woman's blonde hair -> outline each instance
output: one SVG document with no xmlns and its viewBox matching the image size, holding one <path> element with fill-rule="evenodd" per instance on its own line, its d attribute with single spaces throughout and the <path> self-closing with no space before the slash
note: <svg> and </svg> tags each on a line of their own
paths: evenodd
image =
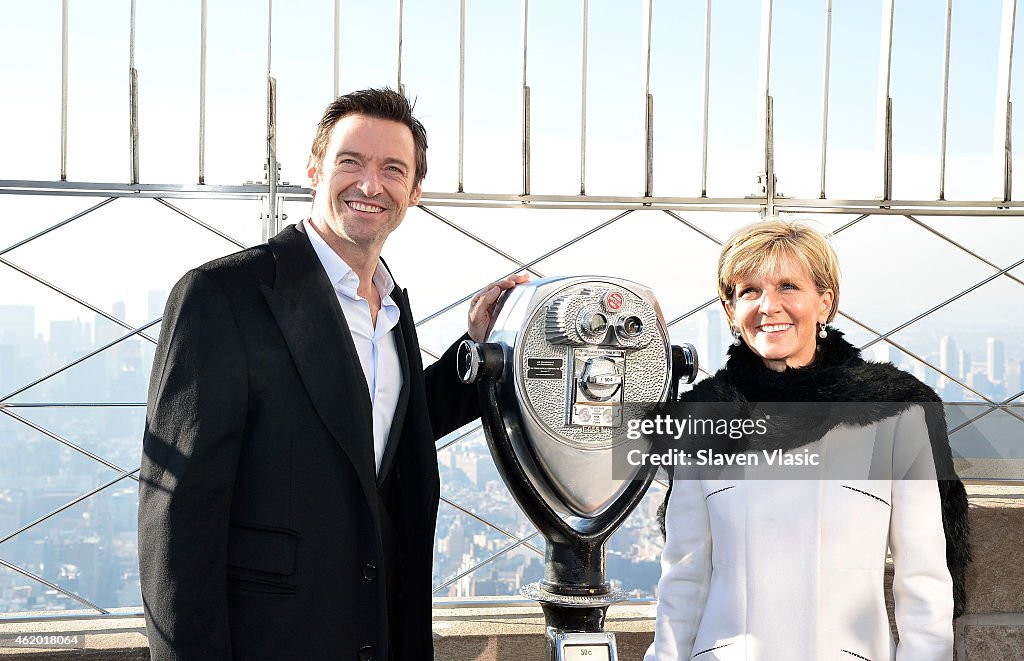
<svg viewBox="0 0 1024 661">
<path fill-rule="evenodd" d="M 839 266 L 836 254 L 829 242 L 820 232 L 801 222 L 771 217 L 742 228 L 733 234 L 723 246 L 719 260 L 717 288 L 722 304 L 728 308 L 732 305 L 737 280 L 741 277 L 765 277 L 775 270 L 780 262 L 787 258 L 794 259 L 806 268 L 820 293 L 830 289 L 833 293 L 832 305 L 826 321 L 831 322 L 837 313 L 839 298 Z"/>
</svg>

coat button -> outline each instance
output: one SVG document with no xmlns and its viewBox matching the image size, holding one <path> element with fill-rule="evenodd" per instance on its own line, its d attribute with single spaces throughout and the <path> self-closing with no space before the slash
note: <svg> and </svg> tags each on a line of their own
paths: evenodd
<svg viewBox="0 0 1024 661">
<path fill-rule="evenodd" d="M 378 574 L 378 570 L 376 566 L 368 563 L 364 566 L 363 571 L 363 576 L 365 580 L 370 581 L 375 580 Z"/>
<path fill-rule="evenodd" d="M 358 657 L 359 661 L 373 661 L 374 657 L 374 647 L 369 645 L 361 647 L 358 653 Z"/>
</svg>

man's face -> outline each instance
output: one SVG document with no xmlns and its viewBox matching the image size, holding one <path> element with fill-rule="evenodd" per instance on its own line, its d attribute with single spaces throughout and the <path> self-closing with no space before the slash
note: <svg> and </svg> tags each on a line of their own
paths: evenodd
<svg viewBox="0 0 1024 661">
<path fill-rule="evenodd" d="M 307 172 L 314 188 L 313 220 L 321 230 L 329 230 L 343 241 L 365 248 L 380 248 L 389 234 L 402 222 L 408 206 L 418 204 L 422 186 L 414 186 L 415 172 L 415 146 L 411 131 L 403 123 L 359 115 L 346 115 L 334 125 L 323 162 L 317 165 L 311 157 Z"/>
</svg>

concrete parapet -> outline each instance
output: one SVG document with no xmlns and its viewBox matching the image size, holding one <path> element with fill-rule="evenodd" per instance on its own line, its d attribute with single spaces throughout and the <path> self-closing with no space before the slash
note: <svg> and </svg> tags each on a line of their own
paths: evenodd
<svg viewBox="0 0 1024 661">
<path fill-rule="evenodd" d="M 1024 658 L 1024 485 L 968 486 L 974 557 L 967 579 L 967 613 L 955 623 L 957 661 L 1005 661 Z M 507 600 L 483 599 L 467 608 L 434 608 L 435 659 L 446 661 L 524 661 L 544 658 L 544 621 L 539 606 L 527 603 L 509 605 Z M 35 621 L 0 618 L 0 657 L 28 661 L 86 659 L 128 661 L 149 659 L 144 624 L 141 618 L 101 619 L 73 619 L 63 618 Z M 654 605 L 622 604 L 610 607 L 605 629 L 616 633 L 620 661 L 639 661 L 653 638 Z M 3 641 L 24 633 L 58 636 L 79 635 L 80 649 L 5 648 Z M 38 613 L 24 614 L 39 617 Z"/>
</svg>

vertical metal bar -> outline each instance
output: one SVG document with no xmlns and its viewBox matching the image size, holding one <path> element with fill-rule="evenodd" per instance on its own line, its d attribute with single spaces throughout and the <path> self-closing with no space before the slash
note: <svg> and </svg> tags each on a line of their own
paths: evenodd
<svg viewBox="0 0 1024 661">
<path fill-rule="evenodd" d="M 530 148 L 531 118 L 530 113 L 531 105 L 530 86 L 524 86 L 523 125 L 523 196 L 529 196 L 531 191 L 530 180 L 531 171 Z"/>
<path fill-rule="evenodd" d="M 709 105 L 710 66 L 711 46 L 711 18 L 712 0 L 706 0 L 705 7 L 705 29 L 704 44 L 705 48 L 704 59 L 703 88 L 702 144 L 702 170 L 701 197 L 707 197 L 707 179 L 708 145 Z"/>
<path fill-rule="evenodd" d="M 269 79 L 271 75 L 272 57 L 272 19 L 273 15 L 272 6 L 272 0 L 267 0 L 267 5 L 268 9 L 267 14 L 267 46 L 266 51 L 267 55 L 266 74 L 267 78 Z"/>
<path fill-rule="evenodd" d="M 822 132 L 820 162 L 820 199 L 826 199 L 826 177 L 829 103 L 830 83 L 831 40 L 832 34 L 832 0 L 826 0 L 826 28 L 824 62 L 823 93 L 822 122 Z"/>
<path fill-rule="evenodd" d="M 892 167 L 893 157 L 892 142 L 893 110 L 892 99 L 890 96 L 887 100 L 885 119 L 885 123 L 883 177 L 883 189 L 882 200 L 892 200 Z"/>
<path fill-rule="evenodd" d="M 1011 75 L 1015 22 L 1016 0 L 1003 0 L 1001 21 L 999 63 L 997 72 L 994 153 L 993 163 L 995 174 L 994 198 L 1006 201 L 1010 199 L 1009 175 L 1010 149 L 1008 128 L 1010 112 Z"/>
<path fill-rule="evenodd" d="M 768 94 L 765 106 L 766 133 L 765 150 L 765 167 L 766 171 L 765 188 L 766 205 L 765 210 L 766 216 L 775 216 L 776 177 L 774 173 L 774 145 L 773 112 L 773 97 Z"/>
<path fill-rule="evenodd" d="M 466 0 L 460 0 L 459 47 L 459 102 L 458 155 L 458 171 L 457 192 L 464 193 L 464 148 L 465 126 L 465 18 Z"/>
<path fill-rule="evenodd" d="M 129 63 L 129 100 L 130 106 L 129 110 L 130 128 L 130 183 L 134 184 L 139 182 L 139 147 L 138 142 L 139 138 L 138 125 L 138 74 L 134 65 L 135 43 L 136 9 L 136 0 L 131 0 L 130 6 Z"/>
<path fill-rule="evenodd" d="M 945 183 L 947 152 L 949 81 L 950 67 L 951 37 L 952 15 L 953 0 L 947 0 L 944 45 L 944 66 L 941 123 L 940 158 L 940 170 L 938 200 L 945 200 Z"/>
<path fill-rule="evenodd" d="M 68 10 L 69 0 L 62 0 L 62 11 L 61 16 L 62 30 L 61 41 L 62 53 L 61 76 L 61 154 L 60 181 L 67 181 L 67 148 L 68 126 L 68 53 L 69 47 Z"/>
<path fill-rule="evenodd" d="M 340 37 L 340 0 L 334 0 L 333 18 L 334 28 L 334 39 L 333 46 L 334 50 L 333 69 L 333 94 L 336 99 L 340 95 L 339 78 Z"/>
<path fill-rule="evenodd" d="M 1012 198 L 1012 102 L 1007 102 L 1007 111 L 1005 141 L 1005 148 L 1004 152 L 1005 156 L 1004 167 L 1004 194 L 1003 201 L 1010 201 Z"/>
<path fill-rule="evenodd" d="M 764 134 L 762 160 L 764 171 L 765 193 L 767 198 L 766 215 L 774 215 L 773 193 L 774 187 L 773 131 L 771 123 L 770 68 L 773 0 L 762 0 L 760 35 L 759 79 L 758 92 L 758 127 Z"/>
<path fill-rule="evenodd" d="M 398 0 L 398 18 L 397 41 L 397 89 L 400 94 L 405 94 L 404 86 L 402 82 L 402 58 L 403 36 L 404 8 L 404 0 Z"/>
<path fill-rule="evenodd" d="M 587 109 L 587 92 L 589 25 L 589 0 L 583 0 L 582 33 L 581 93 L 581 122 L 580 145 L 580 195 L 585 195 L 586 165 L 586 131 Z"/>
<path fill-rule="evenodd" d="M 653 172 L 654 168 L 653 163 L 654 139 L 654 117 L 653 94 L 647 94 L 646 99 L 646 112 L 645 159 L 645 192 L 644 196 L 649 198 L 653 196 Z"/>
<path fill-rule="evenodd" d="M 773 0 L 762 0 L 760 35 L 759 72 L 758 93 L 758 127 L 760 131 L 765 131 L 767 124 L 767 99 L 770 93 L 770 71 L 771 37 Z"/>
<path fill-rule="evenodd" d="M 876 149 L 876 163 L 882 164 L 882 199 L 891 199 L 891 178 L 889 173 L 891 160 L 891 102 L 890 98 L 891 82 L 894 0 L 883 0 L 880 33 L 880 47 L 878 79 Z"/>
<path fill-rule="evenodd" d="M 644 63 L 644 73 L 645 79 L 644 88 L 645 126 L 645 170 L 644 197 L 651 197 L 653 193 L 653 99 L 651 91 L 651 69 L 653 0 L 645 0 L 644 15 L 642 56 Z"/>
<path fill-rule="evenodd" d="M 206 108 L 206 74 L 207 52 L 207 18 L 208 0 L 201 0 L 200 51 L 199 105 L 199 143 L 198 184 L 203 185 L 205 181 L 205 130 Z"/>
<path fill-rule="evenodd" d="M 263 241 L 266 241 L 278 232 L 277 188 L 278 179 L 277 172 L 278 167 L 276 156 L 276 79 L 271 75 L 272 55 L 272 0 L 268 0 L 267 51 L 267 67 L 266 71 L 267 85 L 267 124 L 266 128 L 268 201 L 267 208 L 268 212 L 263 224 Z"/>
<path fill-rule="evenodd" d="M 521 42 L 522 48 L 521 59 L 522 121 L 522 160 L 523 196 L 530 195 L 530 92 L 527 82 L 528 23 L 528 14 L 529 0 L 521 0 Z"/>
</svg>

